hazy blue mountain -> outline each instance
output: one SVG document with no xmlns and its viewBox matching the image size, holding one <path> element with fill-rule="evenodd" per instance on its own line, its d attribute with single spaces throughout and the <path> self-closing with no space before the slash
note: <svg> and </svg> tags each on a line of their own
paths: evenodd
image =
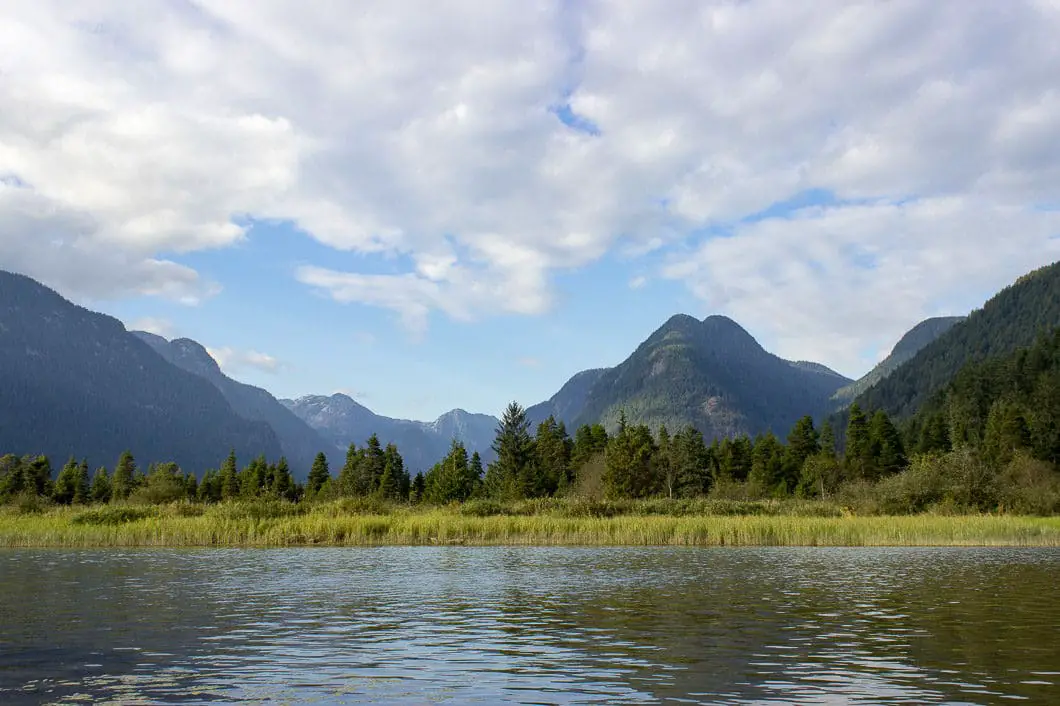
<svg viewBox="0 0 1060 706">
<path fill-rule="evenodd" d="M 569 426 L 581 413 L 588 399 L 589 393 L 593 386 L 608 369 L 603 367 L 579 372 L 572 377 L 561 387 L 559 391 L 548 400 L 534 405 L 527 409 L 527 416 L 531 423 L 533 429 L 541 422 L 551 416 Z M 574 429 L 567 429 L 573 434 Z"/>
<path fill-rule="evenodd" d="M 479 451 L 485 461 L 489 462 L 496 456 L 490 447 L 493 441 L 498 420 L 490 415 L 472 414 L 459 409 L 453 410 L 430 422 L 395 419 L 376 414 L 347 395 L 339 393 L 330 396 L 310 395 L 293 400 L 285 399 L 279 401 L 343 452 L 352 441 L 361 447 L 372 433 L 376 434 L 384 445 L 391 442 L 397 445 L 410 472 L 424 471 L 443 458 L 454 438 L 461 440 L 470 452 Z"/>
<path fill-rule="evenodd" d="M 333 464 L 341 457 L 335 451 L 334 445 L 282 404 L 266 390 L 236 381 L 224 374 L 216 362 L 202 345 L 192 339 L 180 338 L 171 341 L 151 333 L 135 331 L 131 332 L 146 342 L 169 362 L 206 380 L 219 390 L 235 412 L 245 419 L 265 422 L 274 430 L 295 477 L 303 481 L 317 453 L 324 450 Z"/>
<path fill-rule="evenodd" d="M 277 436 L 266 423 L 242 419 L 213 384 L 168 362 L 142 339 L 129 333 L 117 319 L 76 306 L 52 290 L 27 277 L 0 271 L 0 453 L 45 453 L 58 465 L 72 455 L 87 458 L 91 464 L 112 466 L 123 451 L 129 448 L 141 464 L 156 461 L 175 461 L 186 470 L 201 473 L 209 467 L 217 467 L 232 448 L 244 459 L 263 453 L 274 459 L 282 452 Z"/>
</svg>

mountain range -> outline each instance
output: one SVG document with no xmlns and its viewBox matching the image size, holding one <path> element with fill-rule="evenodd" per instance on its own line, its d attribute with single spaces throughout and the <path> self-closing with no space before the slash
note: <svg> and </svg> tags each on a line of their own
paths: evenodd
<svg viewBox="0 0 1060 706">
<path fill-rule="evenodd" d="M 390 418 L 376 414 L 347 395 L 339 393 L 330 396 L 310 395 L 293 400 L 283 398 L 278 402 L 309 426 L 316 430 L 333 446 L 344 450 L 352 440 L 361 445 L 374 432 L 383 444 L 394 442 L 401 452 L 406 466 L 414 472 L 429 469 L 432 465 L 445 456 L 453 438 L 462 441 L 470 453 L 478 451 L 486 463 L 496 458 L 491 447 L 499 420 L 491 415 L 469 413 L 461 409 L 451 410 L 432 422 L 425 422 Z"/>
<path fill-rule="evenodd" d="M 189 469 L 215 468 L 233 447 L 244 459 L 262 453 L 275 457 L 282 451 L 275 431 L 266 422 L 247 420 L 236 413 L 215 386 L 198 375 L 172 365 L 141 339 L 128 333 L 120 321 L 75 305 L 30 278 L 0 271 L 0 453 L 43 454 L 60 464 L 72 455 L 87 456 L 93 464 L 113 464 L 124 450 L 132 449 L 140 460 L 172 460 Z"/>
<path fill-rule="evenodd" d="M 129 332 L 118 320 L 74 305 L 52 290 L 24 276 L 0 271 L 0 453 L 44 453 L 61 461 L 74 454 L 108 465 L 127 447 L 142 461 L 171 460 L 198 472 L 218 465 L 231 448 L 242 458 L 286 455 L 296 475 L 303 478 L 314 455 L 324 450 L 333 466 L 340 465 L 348 443 L 363 444 L 371 433 L 398 446 L 410 471 L 426 470 L 444 455 L 452 439 L 459 439 L 490 462 L 497 418 L 455 409 L 430 422 L 387 418 L 342 394 L 278 400 L 267 391 L 229 378 L 201 344 L 186 338 L 170 340 L 142 331 Z M 691 423 L 709 438 L 772 431 L 782 435 L 805 413 L 821 418 L 855 400 L 864 407 L 906 416 L 947 383 L 965 363 L 1030 345 L 1041 332 L 1060 325 L 1060 263 L 1027 274 L 966 317 L 940 317 L 921 322 L 900 339 L 888 357 L 856 382 L 816 362 L 786 360 L 766 351 L 744 328 L 724 315 L 700 320 L 680 313 L 667 320 L 617 366 L 579 371 L 550 398 L 526 409 L 533 426 L 552 415 L 572 430 L 583 424 L 600 422 L 613 431 L 623 413 L 629 422 L 676 428 Z"/>
</svg>

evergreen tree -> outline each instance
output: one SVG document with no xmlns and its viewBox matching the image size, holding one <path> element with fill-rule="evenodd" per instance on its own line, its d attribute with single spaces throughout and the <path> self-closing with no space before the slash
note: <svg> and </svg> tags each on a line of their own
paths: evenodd
<svg viewBox="0 0 1060 706">
<path fill-rule="evenodd" d="M 457 439 L 452 439 L 448 454 L 427 473 L 425 480 L 424 500 L 436 504 L 444 504 L 455 501 L 460 502 L 469 498 L 476 488 L 465 445 Z"/>
<path fill-rule="evenodd" d="M 196 475 L 191 472 L 187 472 L 184 477 L 184 499 L 190 502 L 196 500 L 198 496 L 198 481 Z"/>
<path fill-rule="evenodd" d="M 330 480 L 330 474 L 327 457 L 323 452 L 319 452 L 315 458 L 308 476 L 306 484 L 306 491 L 308 496 L 313 497 L 319 494 L 324 484 Z"/>
<path fill-rule="evenodd" d="M 379 489 L 386 463 L 385 452 L 377 435 L 373 433 L 367 440 L 363 458 L 358 465 L 359 470 L 358 479 L 354 489 L 355 494 L 359 496 L 367 496 L 376 493 Z"/>
<path fill-rule="evenodd" d="M 92 479 L 90 494 L 91 500 L 96 503 L 106 503 L 110 501 L 111 497 L 111 482 L 106 467 L 100 467 L 96 471 Z"/>
<path fill-rule="evenodd" d="M 426 484 L 424 474 L 419 471 L 411 482 L 410 499 L 413 503 L 420 503 L 424 498 Z"/>
<path fill-rule="evenodd" d="M 752 468 L 748 478 L 748 482 L 762 491 L 774 496 L 785 495 L 790 491 L 785 465 L 785 448 L 770 431 L 755 440 L 752 456 Z"/>
<path fill-rule="evenodd" d="M 91 501 L 90 488 L 90 481 L 89 470 L 87 460 L 82 460 L 77 469 L 73 499 L 74 504 L 87 504 Z"/>
<path fill-rule="evenodd" d="M 578 470 L 595 457 L 605 453 L 609 439 L 605 428 L 600 424 L 589 425 L 585 424 L 576 430 L 571 449 L 571 464 L 573 475 L 577 475 Z"/>
<path fill-rule="evenodd" d="M 659 491 L 661 483 L 655 473 L 652 462 L 655 451 L 655 444 L 649 428 L 644 425 L 628 426 L 623 411 L 620 415 L 618 432 L 609 442 L 605 456 L 604 491 L 609 498 L 642 498 L 651 496 Z"/>
<path fill-rule="evenodd" d="M 363 494 L 361 487 L 361 462 L 364 455 L 352 441 L 348 446 L 344 464 L 339 474 L 338 481 L 339 493 L 344 496 L 355 496 Z"/>
<path fill-rule="evenodd" d="M 711 453 L 705 444 L 702 433 L 689 424 L 670 439 L 669 469 L 673 479 L 666 479 L 666 492 L 671 497 L 690 498 L 708 493 L 712 484 Z"/>
<path fill-rule="evenodd" d="M 239 477 L 237 467 L 237 461 L 234 449 L 232 449 L 222 465 L 220 472 L 221 500 L 228 500 L 238 497 L 239 493 Z"/>
<path fill-rule="evenodd" d="M 296 494 L 295 483 L 287 461 L 286 457 L 281 457 L 277 463 L 275 470 L 272 490 L 274 495 L 281 499 L 292 501 L 296 500 Z"/>
<path fill-rule="evenodd" d="M 1019 405 L 1007 401 L 997 400 L 992 405 L 987 420 L 983 443 L 983 455 L 987 461 L 998 466 L 1007 464 L 1018 450 L 1029 448 L 1031 444 L 1030 428 L 1023 410 Z"/>
<path fill-rule="evenodd" d="M 13 454 L 6 454 L 0 458 L 0 498 L 10 498 L 19 495 L 28 485 L 23 467 L 22 459 Z"/>
<path fill-rule="evenodd" d="M 927 454 L 936 452 L 947 453 L 952 450 L 946 416 L 940 412 L 936 412 L 929 415 L 922 423 L 916 439 L 916 453 Z"/>
<path fill-rule="evenodd" d="M 46 497 L 51 495 L 53 490 L 52 467 L 49 459 L 42 454 L 34 458 L 23 460 L 24 475 L 26 479 L 25 489 L 37 495 Z"/>
<path fill-rule="evenodd" d="M 830 419 L 825 419 L 820 432 L 820 452 L 835 459 L 837 450 L 835 433 Z"/>
<path fill-rule="evenodd" d="M 408 501 L 410 485 L 409 475 L 404 468 L 403 460 L 397 448 L 393 443 L 389 443 L 384 452 L 384 473 L 380 480 L 379 493 L 383 498 L 398 501 Z"/>
<path fill-rule="evenodd" d="M 864 413 L 856 402 L 849 407 L 844 460 L 848 474 L 853 478 L 868 478 L 873 475 L 872 462 L 872 449 L 868 421 Z"/>
<path fill-rule="evenodd" d="M 733 439 L 724 439 L 720 444 L 716 455 L 719 480 L 746 481 L 751 471 L 753 463 L 753 443 L 748 435 L 742 435 Z"/>
<path fill-rule="evenodd" d="M 208 503 L 215 503 L 220 502 L 222 498 L 221 479 L 219 473 L 216 469 L 208 469 L 204 474 L 202 480 L 199 485 L 198 494 L 200 501 Z"/>
<path fill-rule="evenodd" d="M 537 433 L 534 440 L 534 466 L 538 472 L 526 494 L 531 497 L 552 495 L 561 489 L 566 489 L 571 481 L 571 440 L 567 437 L 565 428 L 550 416 L 538 426 Z"/>
<path fill-rule="evenodd" d="M 60 471 L 56 479 L 53 487 L 52 498 L 57 504 L 72 504 L 76 492 L 79 470 L 79 464 L 72 456 Z"/>
<path fill-rule="evenodd" d="M 800 478 L 803 466 L 807 459 L 820 452 L 819 435 L 814 426 L 812 417 L 807 415 L 798 420 L 788 436 L 784 462 L 785 470 L 784 482 L 787 489 L 794 489 Z"/>
<path fill-rule="evenodd" d="M 904 469 L 907 464 L 904 448 L 900 435 L 887 414 L 882 410 L 877 410 L 871 419 L 869 433 L 872 462 L 870 466 L 873 472 L 872 479 L 897 473 Z"/>
<path fill-rule="evenodd" d="M 473 480 L 474 485 L 477 487 L 481 484 L 484 476 L 484 471 L 481 456 L 478 451 L 474 451 L 471 457 L 469 465 L 469 475 Z"/>
<path fill-rule="evenodd" d="M 128 450 L 122 453 L 115 468 L 112 480 L 112 497 L 116 500 L 122 500 L 127 499 L 134 489 L 135 481 L 136 466 L 135 461 L 131 452 Z"/>
<path fill-rule="evenodd" d="M 533 455 L 533 440 L 529 433 L 529 422 L 522 406 L 513 401 L 508 405 L 496 430 L 496 437 L 492 446 L 497 455 L 497 460 L 489 466 L 484 483 L 489 496 L 506 499 L 520 499 L 526 496 L 528 481 L 532 475 Z"/>
<path fill-rule="evenodd" d="M 260 497 L 268 490 L 267 479 L 269 469 L 266 458 L 262 455 L 252 460 L 239 474 L 238 484 L 241 496 L 250 499 Z"/>
</svg>

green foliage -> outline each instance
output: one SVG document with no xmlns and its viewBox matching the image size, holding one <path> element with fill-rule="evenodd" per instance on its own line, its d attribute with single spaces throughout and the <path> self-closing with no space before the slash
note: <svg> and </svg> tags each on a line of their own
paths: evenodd
<svg viewBox="0 0 1060 706">
<path fill-rule="evenodd" d="M 423 500 L 435 504 L 446 504 L 452 502 L 462 502 L 472 497 L 481 482 L 479 470 L 473 469 L 469 461 L 466 449 L 462 442 L 454 439 L 451 443 L 450 450 L 446 457 L 428 472 L 424 480 Z"/>
<path fill-rule="evenodd" d="M 605 456 L 606 468 L 604 479 L 605 496 L 609 498 L 640 498 L 649 497 L 660 491 L 662 483 L 657 473 L 657 466 L 653 458 L 657 450 L 649 428 L 645 425 L 627 426 L 623 415 L 617 433 L 609 442 Z"/>
<path fill-rule="evenodd" d="M 134 490 L 136 467 L 132 452 L 126 451 L 121 454 L 115 469 L 112 482 L 112 495 L 115 500 L 125 500 Z"/>
<path fill-rule="evenodd" d="M 330 482 L 330 472 L 326 455 L 321 451 L 315 458 L 308 476 L 306 486 L 306 492 L 309 497 L 313 497 L 319 494 L 325 483 Z"/>
<path fill-rule="evenodd" d="M 498 426 L 495 440 L 492 446 L 497 455 L 497 460 L 489 465 L 484 481 L 484 489 L 488 496 L 500 499 L 519 499 L 532 496 L 539 484 L 536 475 L 538 471 L 535 464 L 533 439 L 529 432 L 529 424 L 524 407 L 513 401 L 507 407 Z"/>
<path fill-rule="evenodd" d="M 111 497 L 111 482 L 106 467 L 99 467 L 93 476 L 90 488 L 90 497 L 92 502 L 97 503 L 106 503 L 110 501 Z"/>
</svg>

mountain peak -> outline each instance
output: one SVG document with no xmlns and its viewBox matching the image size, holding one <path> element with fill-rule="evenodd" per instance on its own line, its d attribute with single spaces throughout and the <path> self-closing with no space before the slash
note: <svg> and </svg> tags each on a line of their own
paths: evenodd
<svg viewBox="0 0 1060 706">
<path fill-rule="evenodd" d="M 205 377 L 209 377 L 222 374 L 219 364 L 209 353 L 203 345 L 191 339 L 185 338 L 177 338 L 169 342 L 170 350 L 173 360 L 181 367 Z"/>
<path fill-rule="evenodd" d="M 951 316 L 949 317 L 932 317 L 920 322 L 906 333 L 896 344 L 891 352 L 892 356 L 911 356 L 957 323 L 963 320 L 965 316 Z"/>
</svg>

